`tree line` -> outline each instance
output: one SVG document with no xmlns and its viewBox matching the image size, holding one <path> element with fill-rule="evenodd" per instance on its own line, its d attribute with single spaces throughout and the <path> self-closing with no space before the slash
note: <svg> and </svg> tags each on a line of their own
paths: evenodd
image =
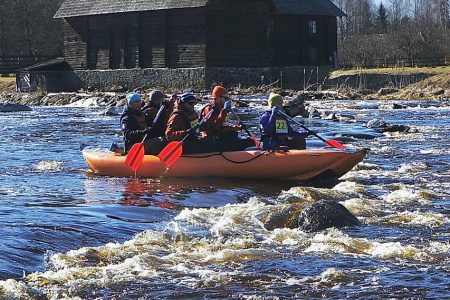
<svg viewBox="0 0 450 300">
<path fill-rule="evenodd" d="M 379 1 L 367 0 L 334 0 L 332 1 L 348 15 L 338 20 L 338 42 L 339 54 L 342 64 L 352 66 L 379 66 L 396 64 L 400 66 L 405 65 L 424 65 L 450 63 L 450 14 L 449 10 L 450 0 L 383 0 Z"/>
<path fill-rule="evenodd" d="M 63 0 L 0 0 L 0 59 L 13 56 L 58 56 L 62 55 L 63 49 L 63 31 L 61 19 L 52 19 Z"/>
</svg>

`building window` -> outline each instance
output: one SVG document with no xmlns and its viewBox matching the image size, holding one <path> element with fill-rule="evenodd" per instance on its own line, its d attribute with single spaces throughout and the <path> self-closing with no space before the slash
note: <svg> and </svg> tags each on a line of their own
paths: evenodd
<svg viewBox="0 0 450 300">
<path fill-rule="evenodd" d="M 317 32 L 317 24 L 316 20 L 310 20 L 309 23 L 309 33 L 314 34 L 318 33 Z"/>
</svg>

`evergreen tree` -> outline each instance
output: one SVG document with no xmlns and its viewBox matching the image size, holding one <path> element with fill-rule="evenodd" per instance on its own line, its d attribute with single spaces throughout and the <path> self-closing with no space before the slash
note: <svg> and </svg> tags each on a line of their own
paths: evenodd
<svg viewBox="0 0 450 300">
<path fill-rule="evenodd" d="M 382 2 L 381 2 L 378 9 L 377 14 L 377 16 L 375 22 L 375 26 L 377 33 L 379 33 L 383 34 L 387 33 L 388 26 L 387 13 L 385 8 Z"/>
</svg>

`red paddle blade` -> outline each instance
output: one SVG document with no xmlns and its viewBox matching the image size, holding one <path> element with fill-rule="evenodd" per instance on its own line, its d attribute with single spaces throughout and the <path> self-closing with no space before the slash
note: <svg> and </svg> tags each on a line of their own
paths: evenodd
<svg viewBox="0 0 450 300">
<path fill-rule="evenodd" d="M 340 149 L 346 149 L 346 147 L 337 141 L 335 140 L 329 139 L 325 141 L 326 146 L 331 147 L 337 148 Z"/>
<path fill-rule="evenodd" d="M 252 133 L 250 136 L 250 137 L 253 141 L 254 142 L 256 147 L 260 148 L 260 143 Z"/>
<path fill-rule="evenodd" d="M 126 157 L 125 161 L 126 165 L 127 165 L 136 173 L 142 162 L 144 157 L 144 144 L 142 143 L 135 143 L 131 148 L 129 152 Z"/>
<path fill-rule="evenodd" d="M 182 142 L 181 142 L 173 141 L 175 142 L 170 142 L 159 154 L 158 156 L 162 162 L 167 166 L 165 167 L 169 167 L 175 163 L 182 154 L 183 149 L 182 148 Z"/>
</svg>

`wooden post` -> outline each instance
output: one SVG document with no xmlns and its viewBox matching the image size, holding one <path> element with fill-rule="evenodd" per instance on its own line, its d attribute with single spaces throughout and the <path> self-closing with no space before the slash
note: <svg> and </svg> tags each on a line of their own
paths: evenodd
<svg viewBox="0 0 450 300">
<path fill-rule="evenodd" d="M 303 93 L 305 93 L 306 83 L 306 68 L 304 68 L 304 72 L 302 73 L 304 73 L 303 76 L 304 74 L 303 81 Z"/>
<path fill-rule="evenodd" d="M 318 93 L 319 89 L 319 68 L 317 65 L 316 70 L 317 74 L 316 75 L 316 90 Z"/>
</svg>

